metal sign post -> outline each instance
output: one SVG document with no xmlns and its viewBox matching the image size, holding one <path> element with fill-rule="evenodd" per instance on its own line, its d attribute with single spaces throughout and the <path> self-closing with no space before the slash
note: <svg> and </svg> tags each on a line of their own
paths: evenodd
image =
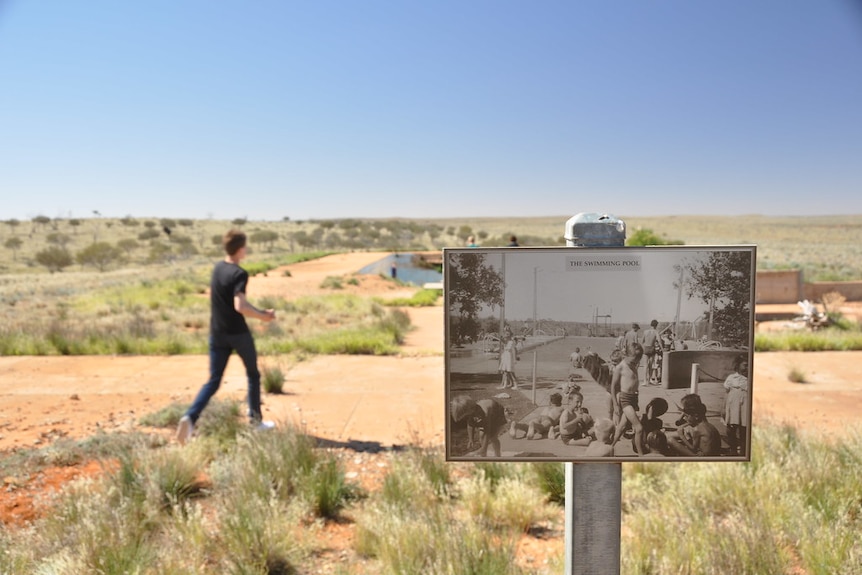
<svg viewBox="0 0 862 575">
<path fill-rule="evenodd" d="M 583 463 L 575 464 L 565 462 L 566 492 L 565 496 L 566 528 L 566 575 L 611 575 L 620 573 L 621 502 L 621 463 Z M 567 247 L 623 247 L 625 240 L 625 223 L 611 215 L 580 213 L 567 220 L 565 235 Z"/>
</svg>

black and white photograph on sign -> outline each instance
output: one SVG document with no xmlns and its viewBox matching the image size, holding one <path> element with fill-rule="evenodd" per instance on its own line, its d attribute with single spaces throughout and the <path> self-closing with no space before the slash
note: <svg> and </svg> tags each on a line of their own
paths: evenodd
<svg viewBox="0 0 862 575">
<path fill-rule="evenodd" d="M 473 248 L 444 250 L 446 405 L 446 460 L 551 461 L 632 461 L 644 459 L 676 461 L 748 461 L 751 432 L 755 246 L 670 246 L 614 248 Z"/>
</svg>

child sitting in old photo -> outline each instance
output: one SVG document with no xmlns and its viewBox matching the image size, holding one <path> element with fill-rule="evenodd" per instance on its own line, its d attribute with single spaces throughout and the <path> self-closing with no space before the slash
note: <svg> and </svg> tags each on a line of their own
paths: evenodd
<svg viewBox="0 0 862 575">
<path fill-rule="evenodd" d="M 539 414 L 526 423 L 520 423 L 515 421 L 511 421 L 509 433 L 511 437 L 516 439 L 520 437 L 518 431 L 524 431 L 526 438 L 530 440 L 541 439 L 547 436 L 552 429 L 559 425 L 561 415 L 565 409 L 562 406 L 562 395 L 556 392 L 551 394 L 549 398 L 550 404 L 543 409 Z"/>
<path fill-rule="evenodd" d="M 706 407 L 702 402 L 700 396 L 696 394 L 688 394 L 682 398 L 681 403 L 682 419 L 683 425 L 668 437 L 668 445 L 671 452 L 676 455 L 698 457 L 711 457 L 720 455 L 721 447 L 721 438 L 718 431 L 706 418 Z"/>
</svg>

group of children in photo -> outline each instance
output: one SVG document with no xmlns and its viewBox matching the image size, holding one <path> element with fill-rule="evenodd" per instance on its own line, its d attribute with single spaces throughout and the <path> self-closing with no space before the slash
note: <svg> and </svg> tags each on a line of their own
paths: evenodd
<svg viewBox="0 0 862 575">
<path fill-rule="evenodd" d="M 527 421 L 517 421 L 509 417 L 502 405 L 493 398 L 475 401 L 465 396 L 456 397 L 451 404 L 452 420 L 467 424 L 468 449 L 473 448 L 472 454 L 485 458 L 490 448 L 494 456 L 501 456 L 499 436 L 506 431 L 514 439 L 559 439 L 564 445 L 585 447 L 583 457 L 611 457 L 615 455 L 615 446 L 624 438 L 631 438 L 633 453 L 639 456 L 664 457 L 714 457 L 722 455 L 722 439 L 718 430 L 707 418 L 707 408 L 699 394 L 689 393 L 682 397 L 677 406 L 682 416 L 675 423 L 675 427 L 666 427 L 661 417 L 670 410 L 667 400 L 656 396 L 645 406 L 642 413 L 638 404 L 640 380 L 638 370 L 644 355 L 644 340 L 637 338 L 638 326 L 633 324 L 633 334 L 610 354 L 608 365 L 610 383 L 608 387 L 607 416 L 595 417 L 583 404 L 578 368 L 584 367 L 593 352 L 582 354 L 578 347 L 570 356 L 572 372 L 567 383 L 557 392 L 551 393 L 548 404 Z M 740 354 L 734 361 L 733 371 L 723 383 L 726 394 L 724 417 L 730 456 L 745 456 L 749 408 L 748 357 Z M 499 388 L 518 388 L 512 365 L 516 357 L 513 344 L 510 358 L 501 361 L 502 382 Z M 647 357 L 645 385 L 655 384 L 654 373 L 655 357 Z M 504 362 L 512 372 L 511 376 L 503 368 Z M 501 355 L 508 353 L 503 341 Z"/>
</svg>

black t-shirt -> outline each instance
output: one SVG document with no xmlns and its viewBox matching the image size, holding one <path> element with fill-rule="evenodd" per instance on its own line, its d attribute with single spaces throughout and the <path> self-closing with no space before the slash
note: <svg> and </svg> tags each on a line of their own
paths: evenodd
<svg viewBox="0 0 862 575">
<path fill-rule="evenodd" d="M 249 277 L 247 272 L 239 266 L 225 261 L 219 261 L 214 267 L 211 280 L 211 312 L 210 333 L 215 334 L 237 334 L 249 332 L 244 316 L 236 311 L 234 305 L 234 297 L 240 293 L 245 293 Z"/>
</svg>

